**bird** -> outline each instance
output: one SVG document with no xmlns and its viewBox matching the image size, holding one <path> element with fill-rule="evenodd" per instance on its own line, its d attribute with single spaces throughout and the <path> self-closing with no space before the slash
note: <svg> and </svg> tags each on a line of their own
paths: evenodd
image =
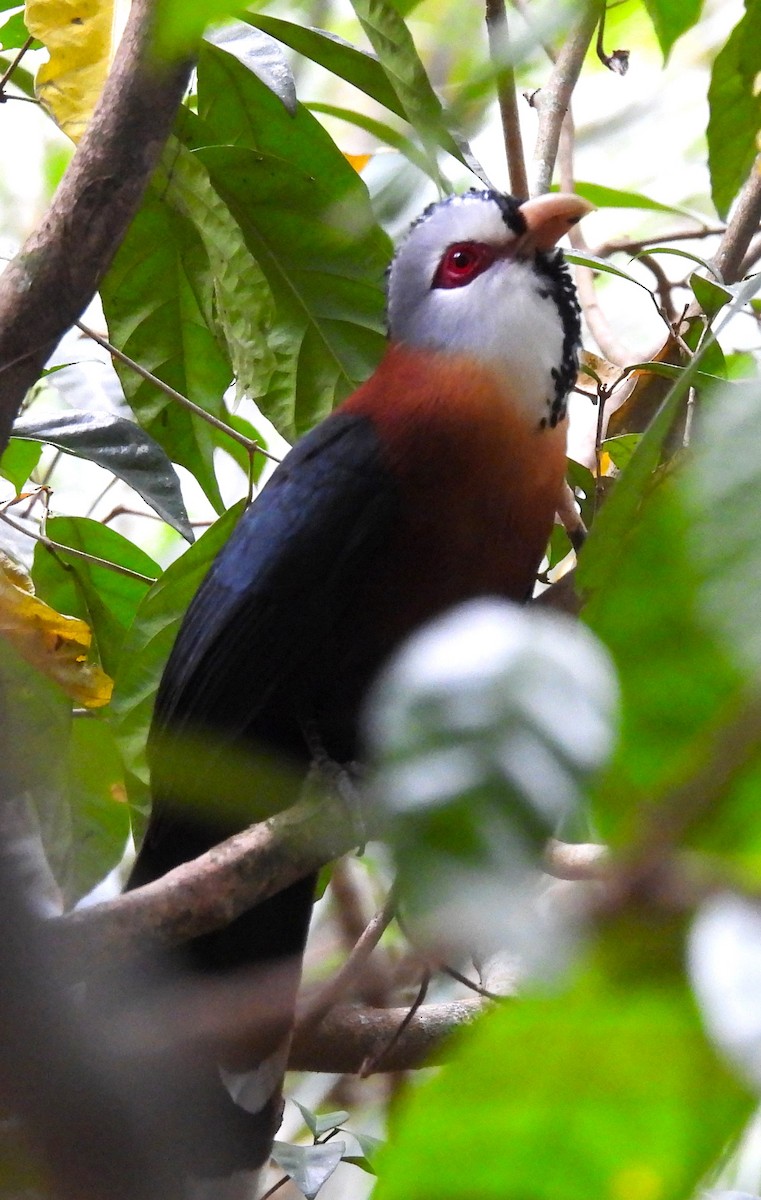
<svg viewBox="0 0 761 1200">
<path fill-rule="evenodd" d="M 161 679 L 149 742 L 153 809 L 128 886 L 135 889 L 211 848 L 247 822 L 184 803 L 161 748 L 167 735 L 200 739 L 209 789 L 231 753 L 242 747 L 274 755 L 303 777 L 318 747 L 328 762 L 345 765 L 362 758 L 362 712 L 371 684 L 408 635 L 460 601 L 496 595 L 522 603 L 531 595 L 565 482 L 567 397 L 576 377 L 581 317 L 573 282 L 556 242 L 593 207 L 577 195 L 558 193 L 521 201 L 491 188 L 454 195 L 428 206 L 401 240 L 387 275 L 387 348 L 374 374 L 292 448 L 241 518 L 188 608 Z M 259 1167 L 267 1160 L 281 1116 L 287 1039 L 316 884 L 310 876 L 237 917 L 228 927 L 194 940 L 179 951 L 184 969 L 214 979 L 245 967 L 290 964 L 282 994 L 285 1034 L 263 1061 L 246 1064 L 253 1087 L 236 1087 L 237 1073 L 211 1062 L 184 1084 L 183 1104 L 196 1088 L 201 1117 L 179 1154 L 189 1177 L 208 1179 Z"/>
</svg>

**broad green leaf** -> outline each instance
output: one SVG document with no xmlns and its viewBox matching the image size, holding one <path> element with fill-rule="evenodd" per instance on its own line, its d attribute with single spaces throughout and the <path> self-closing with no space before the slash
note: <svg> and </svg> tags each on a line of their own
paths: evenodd
<svg viewBox="0 0 761 1200">
<path fill-rule="evenodd" d="M 148 773 L 145 750 L 156 693 L 161 675 L 187 606 L 231 532 L 242 510 L 242 503 L 223 514 L 181 557 L 171 564 L 142 600 L 125 640 L 120 667 L 116 675 L 111 708 L 115 731 L 128 775 L 127 780 L 131 801 L 143 804 L 147 798 Z"/>
<path fill-rule="evenodd" d="M 162 58 L 178 59 L 194 52 L 205 28 L 212 23 L 224 21 L 227 17 L 241 17 L 246 6 L 241 0 L 158 0 L 156 11 L 156 22 L 155 41 L 157 54 Z"/>
<path fill-rule="evenodd" d="M 207 144 L 195 152 L 209 172 L 212 183 L 242 229 L 247 245 L 267 278 L 278 307 L 279 325 L 301 344 L 291 395 L 281 385 L 257 403 L 289 439 L 311 427 L 372 372 L 382 352 L 384 299 L 382 275 L 390 255 L 389 241 L 374 221 L 365 186 L 315 119 L 301 105 L 294 119 L 259 81 L 224 52 L 207 45 L 199 58 L 199 110 L 204 124 L 190 126 L 190 138 L 203 134 Z"/>
<path fill-rule="evenodd" d="M 676 1200 L 698 1194 L 704 1176 L 749 1116 L 753 1101 L 709 1045 L 684 980 L 654 975 L 652 962 L 662 951 L 654 931 L 634 972 L 620 981 L 595 969 L 580 971 L 576 980 L 545 995 L 526 996 L 494 1009 L 463 1037 L 445 1069 L 411 1090 L 393 1113 L 392 1136 L 378 1159 L 377 1200 L 462 1200 L 466 1197 L 482 1200 L 583 1200 L 631 1197 Z M 617 936 L 624 943 L 629 930 L 624 924 Z"/>
<path fill-rule="evenodd" d="M 761 382 L 757 379 L 723 388 L 702 401 L 693 461 L 684 477 L 685 492 L 693 522 L 693 553 L 705 579 L 700 599 L 707 621 L 727 645 L 741 669 L 761 684 L 761 632 L 758 621 L 757 582 L 761 574 L 761 428 L 758 417 L 761 398 Z"/>
<path fill-rule="evenodd" d="M 149 577 L 147 582 L 121 574 L 97 563 L 53 554 L 39 543 L 36 548 L 32 575 L 37 593 L 59 611 L 79 617 L 90 626 L 101 662 L 108 673 L 115 676 L 125 636 L 140 603 L 150 586 L 150 578 L 161 574 L 158 565 L 141 550 L 120 534 L 96 521 L 82 517 L 49 518 L 46 529 L 49 537 L 60 543 Z"/>
<path fill-rule="evenodd" d="M 100 289 L 112 341 L 120 350 L 214 416 L 223 420 L 225 411 L 222 397 L 233 376 L 229 360 L 208 327 L 206 317 L 213 309 L 213 284 L 205 249 L 192 225 L 154 194 L 147 199 L 136 216 Z M 216 439 L 209 426 L 129 368 L 115 362 L 126 397 L 141 426 L 162 446 L 169 458 L 191 471 L 216 509 L 222 507 L 212 459 Z"/>
<path fill-rule="evenodd" d="M 441 147 L 465 165 L 471 167 L 448 128 L 442 105 L 431 84 L 404 19 L 389 0 L 351 0 L 354 11 L 375 52 L 400 103 L 404 114 L 432 155 L 436 146 Z"/>
<path fill-rule="evenodd" d="M 252 27 L 252 22 L 232 21 L 207 33 L 206 38 L 210 43 L 218 46 L 234 56 L 248 69 L 254 73 L 280 100 L 291 115 L 296 115 L 297 98 L 294 77 L 287 59 L 276 39 L 259 28 Z"/>
<path fill-rule="evenodd" d="M 640 193 L 613 188 L 591 182 L 574 181 L 574 192 L 601 208 L 631 208 L 668 213 L 684 217 L 692 216 L 683 209 L 665 204 Z M 553 185 L 551 191 L 559 191 L 559 185 Z"/>
<path fill-rule="evenodd" d="M 269 393 L 276 390 L 288 392 L 292 389 L 301 339 L 290 339 L 288 329 L 279 325 L 276 305 L 265 275 L 246 245 L 242 230 L 210 181 L 208 172 L 199 158 L 179 142 L 172 138 L 165 154 L 160 176 L 164 200 L 183 217 L 192 221 L 207 253 L 212 277 L 215 303 L 209 322 L 213 334 L 220 329 L 226 344 L 235 376 L 238 395 L 248 395 L 261 406 Z M 238 457 L 235 441 L 220 435 L 217 444 Z M 183 113 L 183 129 L 193 128 L 193 113 Z M 232 424 L 228 413 L 224 420 Z"/>
<path fill-rule="evenodd" d="M 12 483 L 17 492 L 22 488 L 39 462 L 42 449 L 41 443 L 32 441 L 26 442 L 12 437 L 0 460 L 0 474 Z"/>
<path fill-rule="evenodd" d="M 741 680 L 699 608 L 700 581 L 688 536 L 690 519 L 673 479 L 648 473 L 637 503 L 629 509 L 626 523 L 618 525 L 615 540 L 605 538 L 606 563 L 592 563 L 599 585 L 591 587 L 582 616 L 608 648 L 618 669 L 622 702 L 621 736 L 614 756 L 594 795 L 595 822 L 603 839 L 620 845 L 635 837 L 666 784 L 692 772 L 702 760 L 708 733 L 714 721 L 736 694 Z M 647 435 L 643 437 L 616 487 L 624 487 Z M 585 546 L 580 557 L 581 588 L 586 588 L 590 575 Z M 597 525 L 604 525 L 607 508 L 617 500 L 615 490 L 599 515 Z M 603 542 L 592 545 L 592 554 L 600 554 Z"/>
<path fill-rule="evenodd" d="M 757 136 L 761 127 L 761 96 L 757 88 L 758 73 L 761 66 L 759 51 L 761 44 L 761 0 L 746 0 L 744 14 L 715 60 L 708 95 L 710 114 L 707 130 L 709 163 L 713 201 L 720 215 L 725 218 L 733 200 L 753 166 L 758 149 Z"/>
<path fill-rule="evenodd" d="M 163 449 L 139 425 L 110 413 L 68 410 L 63 413 L 55 413 L 36 420 L 27 416 L 17 419 L 13 429 L 13 438 L 47 443 L 76 456 L 96 463 L 133 488 L 157 514 L 190 542 L 193 538 L 177 474 Z"/>
<path fill-rule="evenodd" d="M 354 46 L 333 34 L 318 29 L 310 28 L 264 14 L 245 14 L 244 20 L 273 36 L 292 49 L 329 70 L 335 75 L 345 80 L 397 115 L 404 117 L 405 111 L 398 97 L 377 57 Z"/>
<path fill-rule="evenodd" d="M 114 13 L 112 0 L 100 0 L 80 8 L 73 19 L 70 7 L 62 0 L 26 0 L 25 21 L 30 34 L 39 39 L 49 53 L 49 59 L 40 66 L 36 78 L 36 93 L 52 114 L 59 127 L 76 142 L 80 139 L 97 102 L 108 72 L 114 47 Z"/>
<path fill-rule="evenodd" d="M 697 300 L 706 316 L 711 318 L 715 315 L 732 300 L 732 294 L 725 288 L 716 283 L 693 272 L 690 278 L 690 285 Z"/>
<path fill-rule="evenodd" d="M 368 117 L 363 114 L 328 104 L 312 103 L 308 105 L 310 111 L 330 116 L 351 123 L 367 132 L 380 141 L 385 143 L 403 155 L 417 168 L 436 181 L 432 174 L 430 161 L 413 142 L 387 124 Z"/>
<path fill-rule="evenodd" d="M 78 900 L 106 876 L 123 858 L 130 830 L 129 812 L 124 791 L 122 765 L 111 727 L 106 721 L 98 719 L 75 719 L 72 724 L 68 766 L 68 803 L 70 808 L 71 832 L 64 883 L 65 898 L 70 902 Z"/>
<path fill-rule="evenodd" d="M 645 6 L 652 22 L 665 60 L 667 59 L 676 40 L 694 26 L 700 18 L 703 0 L 644 0 Z"/>
<path fill-rule="evenodd" d="M 603 452 L 608 454 L 615 467 L 622 471 L 628 465 L 642 435 L 637 433 L 621 435 L 604 440 L 601 446 Z"/>
</svg>

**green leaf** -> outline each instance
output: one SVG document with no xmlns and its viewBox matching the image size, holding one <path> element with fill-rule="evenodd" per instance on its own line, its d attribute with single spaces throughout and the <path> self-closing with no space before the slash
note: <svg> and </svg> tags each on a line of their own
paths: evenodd
<svg viewBox="0 0 761 1200">
<path fill-rule="evenodd" d="M 5 637 L 0 637 L 0 703 L 2 707 L 2 771 L 4 798 L 8 802 L 26 797 L 38 819 L 45 855 L 59 884 L 64 879 L 71 834 L 70 812 L 66 803 L 66 772 L 71 725 L 71 701 L 61 689 L 19 656 Z"/>
<path fill-rule="evenodd" d="M 731 204 L 752 168 L 757 154 L 757 137 L 761 124 L 761 96 L 756 89 L 759 66 L 759 47 L 761 43 L 761 0 L 746 0 L 745 12 L 715 60 L 708 95 L 710 112 L 707 130 L 709 163 L 713 201 L 719 214 L 725 219 Z"/>
<path fill-rule="evenodd" d="M 159 58 L 178 59 L 194 51 L 197 43 L 207 25 L 232 16 L 241 16 L 245 7 L 241 0 L 158 0 L 156 13 L 155 46 Z"/>
<path fill-rule="evenodd" d="M 700 582 L 688 536 L 690 519 L 672 476 L 648 476 L 637 506 L 630 510 L 626 527 L 619 526 L 616 540 L 605 541 L 609 558 L 603 584 L 591 589 L 582 616 L 614 656 L 621 688 L 622 716 L 621 736 L 614 756 L 593 797 L 595 822 L 603 839 L 620 845 L 637 836 L 642 819 L 667 783 L 693 770 L 704 750 L 707 733 L 720 712 L 736 693 L 740 678 L 698 607 Z M 580 558 L 579 572 L 586 587 L 589 577 L 585 546 Z M 647 434 L 634 453 L 618 487 L 624 486 Z M 615 490 L 597 520 L 602 523 L 608 506 L 617 498 Z M 598 541 L 592 552 L 599 554 L 603 542 Z"/>
<path fill-rule="evenodd" d="M 656 254 L 665 254 L 686 259 L 697 264 L 713 275 L 720 284 L 721 282 L 721 276 L 715 267 L 707 260 L 691 252 L 678 247 L 668 246 L 659 246 L 655 245 L 649 247 L 645 250 L 639 251 L 635 257 L 644 258 Z"/>
<path fill-rule="evenodd" d="M 275 1141 L 272 1150 L 272 1158 L 288 1175 L 308 1200 L 313 1200 L 324 1184 L 334 1172 L 341 1161 L 345 1150 L 345 1143 L 336 1141 L 305 1147 Z"/>
<path fill-rule="evenodd" d="M 707 317 L 712 318 L 732 300 L 732 293 L 722 286 L 693 272 L 690 278 L 690 284 L 696 299 Z"/>
<path fill-rule="evenodd" d="M 35 91 L 34 78 L 33 74 L 22 66 L 17 66 L 13 72 L 13 83 L 20 91 L 30 99 L 35 99 Z M 13 55 L 10 59 L 0 54 L 0 70 L 4 73 L 10 68 Z"/>
<path fill-rule="evenodd" d="M 315 1138 L 335 1128 L 341 1128 L 349 1118 L 349 1113 L 343 1110 L 336 1111 L 324 1114 L 316 1114 L 295 1100 L 294 1102 L 301 1112 L 308 1129 Z"/>
<path fill-rule="evenodd" d="M 748 1118 L 753 1102 L 708 1043 L 684 981 L 653 976 L 652 959 L 660 950 L 655 932 L 645 944 L 639 972 L 619 982 L 594 970 L 579 972 L 576 982 L 496 1008 L 459 1039 L 459 1048 L 445 1069 L 410 1091 L 393 1113 L 392 1136 L 378 1160 L 377 1200 L 443 1200 L 524 1198 L 530 1200 L 589 1200 L 604 1197 L 653 1197 L 676 1200 L 698 1193 L 704 1177 Z M 617 935 L 624 942 L 629 932 L 624 925 Z"/>
<path fill-rule="evenodd" d="M 289 337 L 288 328 L 279 326 L 276 305 L 265 275 L 246 245 L 242 230 L 212 184 L 208 172 L 198 157 L 172 138 L 164 155 L 160 176 L 164 200 L 182 217 L 192 221 L 207 253 L 213 282 L 214 303 L 212 313 L 207 316 L 207 325 L 213 334 L 220 332 L 226 344 L 235 376 L 238 395 L 248 395 L 261 406 L 271 390 L 288 393 L 292 390 L 301 339 Z M 216 443 L 238 458 L 239 451 L 234 440 L 216 434 Z M 192 113 L 185 112 L 181 121 L 186 134 L 198 124 Z M 233 425 L 230 415 L 225 414 L 226 423 Z"/>
<path fill-rule="evenodd" d="M 153 438 L 133 422 L 109 413 L 69 410 L 63 413 L 50 414 L 38 420 L 25 416 L 17 420 L 13 428 L 13 438 L 45 442 L 76 456 L 96 463 L 133 488 L 159 516 L 174 528 L 188 541 L 193 541 L 193 532 L 189 523 L 178 477 L 166 454 Z"/>
<path fill-rule="evenodd" d="M 58 611 L 81 618 L 91 627 L 97 652 L 105 671 L 113 676 L 117 668 L 126 632 L 133 620 L 139 605 L 150 587 L 150 583 L 126 576 L 93 562 L 53 554 L 39 543 L 36 547 L 32 576 L 38 595 Z M 46 529 L 49 537 L 62 544 L 151 577 L 159 576 L 161 570 L 153 560 L 119 533 L 91 519 L 82 517 L 58 517 L 48 519 Z"/>
<path fill-rule="evenodd" d="M 357 88 L 385 107 L 403 118 L 405 111 L 383 68 L 376 56 L 354 46 L 337 36 L 322 30 L 303 26 L 268 15 L 247 13 L 243 19 L 274 37 L 291 48 Z"/>
<path fill-rule="evenodd" d="M 430 152 L 438 145 L 470 169 L 471 165 L 448 129 L 444 112 L 419 56 L 412 37 L 400 13 L 389 0 L 351 0 L 354 11 L 376 54 L 399 101 L 405 116 Z"/>
<path fill-rule="evenodd" d="M 616 468 L 623 470 L 629 463 L 643 435 L 636 433 L 621 435 L 604 440 L 601 446 L 601 450 L 607 453 Z"/>
<path fill-rule="evenodd" d="M 673 364 L 656 361 L 647 361 L 640 363 L 632 364 L 629 368 L 629 372 L 640 371 L 650 373 L 668 379 L 679 380 L 688 368 Z M 704 371 L 695 371 L 690 376 L 691 381 L 694 386 L 706 386 L 725 382 L 724 376 L 712 374 Z"/>
<path fill-rule="evenodd" d="M 694 26 L 699 20 L 702 7 L 702 0 L 644 0 L 645 6 L 652 22 L 665 60 L 667 59 L 676 40 Z"/>
<path fill-rule="evenodd" d="M 213 286 L 208 259 L 200 238 L 191 224 L 155 195 L 150 195 L 135 218 L 100 289 L 111 339 L 124 353 L 217 418 L 224 419 L 223 395 L 233 376 L 229 360 L 208 328 L 205 314 L 212 310 Z M 214 436 L 209 426 L 117 360 L 115 364 L 126 398 L 141 426 L 163 447 L 170 459 L 190 469 L 213 505 L 221 510 L 222 504 L 213 467 Z"/>
<path fill-rule="evenodd" d="M 586 266 L 593 270 L 620 277 L 647 291 L 650 291 L 644 284 L 623 270 L 614 266 L 607 260 L 594 255 L 575 251 L 564 250 L 563 255 L 567 262 L 577 265 Z"/>
<path fill-rule="evenodd" d="M 722 637 L 741 669 L 761 681 L 761 638 L 756 600 L 756 583 L 761 573 L 761 436 L 758 419 L 761 385 L 758 379 L 728 386 L 703 400 L 693 461 L 685 475 L 685 494 L 697 528 L 693 551 L 706 579 L 700 601 L 710 626 Z"/>
<path fill-rule="evenodd" d="M 575 181 L 573 186 L 576 193 L 600 208 L 629 208 L 668 213 L 682 217 L 694 219 L 686 210 L 663 203 L 637 192 L 618 189 L 594 183 Z M 553 185 L 551 191 L 560 191 L 559 185 Z"/>
<path fill-rule="evenodd" d="M 7 447 L 0 459 L 0 474 L 12 483 L 17 492 L 21 490 L 37 465 L 42 451 L 42 446 L 40 442 L 27 441 L 11 438 Z"/>
<path fill-rule="evenodd" d="M 125 640 L 120 666 L 116 674 L 111 710 L 116 735 L 128 773 L 128 786 L 133 802 L 143 802 L 147 799 L 148 771 L 145 750 L 156 693 L 162 672 L 187 607 L 218 553 L 227 540 L 243 508 L 242 501 L 222 515 L 181 557 L 171 564 L 143 598 Z"/>
<path fill-rule="evenodd" d="M 112 730 L 105 720 L 81 717 L 73 722 L 69 752 L 68 791 L 71 814 L 71 837 L 65 886 L 66 898 L 71 903 L 79 899 L 104 878 L 122 860 L 130 831 L 129 812 L 124 791 L 122 765 Z"/>
<path fill-rule="evenodd" d="M 417 168 L 436 182 L 435 175 L 432 171 L 430 159 L 410 140 L 387 124 L 368 117 L 361 113 L 322 103 L 312 103 L 308 105 L 310 111 L 324 114 L 348 122 L 369 133 L 378 140 L 387 144 L 405 157 Z"/>
<path fill-rule="evenodd" d="M 288 60 L 275 39 L 260 29 L 252 26 L 252 22 L 232 21 L 207 33 L 206 40 L 231 54 L 262 81 L 278 98 L 291 115 L 295 115 L 297 103 L 295 81 Z"/>
<path fill-rule="evenodd" d="M 301 342 L 293 391 L 278 388 L 259 401 L 259 407 L 289 439 L 310 428 L 373 371 L 386 343 L 382 335 L 385 300 L 381 277 L 390 256 L 390 242 L 374 221 L 366 188 L 317 121 L 301 106 L 293 119 L 262 84 L 226 53 L 210 46 L 203 49 L 199 61 L 199 107 L 204 123 L 191 129 L 193 137 L 205 130 L 206 146 L 196 151 L 214 186 L 240 226 L 249 249 L 261 267 L 276 300 L 280 322 Z"/>
<path fill-rule="evenodd" d="M 17 12 L 0 26 L 0 46 L 3 50 L 20 49 L 26 42 L 29 37 L 29 32 L 25 23 L 23 12 Z M 39 40 L 33 39 L 29 49 L 40 49 L 42 44 Z"/>
</svg>

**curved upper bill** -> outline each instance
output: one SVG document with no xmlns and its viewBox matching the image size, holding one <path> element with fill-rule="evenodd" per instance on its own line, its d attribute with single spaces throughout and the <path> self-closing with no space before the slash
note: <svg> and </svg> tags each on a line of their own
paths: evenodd
<svg viewBox="0 0 761 1200">
<path fill-rule="evenodd" d="M 526 221 L 527 231 L 520 238 L 520 250 L 525 253 L 538 249 L 544 251 L 552 249 L 561 238 L 583 217 L 594 210 L 594 205 L 578 196 L 570 193 L 555 193 L 538 196 L 525 202 L 520 206 L 520 211 Z"/>
</svg>

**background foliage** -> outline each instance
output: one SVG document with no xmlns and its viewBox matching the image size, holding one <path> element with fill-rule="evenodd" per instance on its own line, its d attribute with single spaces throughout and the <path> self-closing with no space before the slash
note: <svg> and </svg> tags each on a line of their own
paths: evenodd
<svg viewBox="0 0 761 1200">
<path fill-rule="evenodd" d="M 501 1004 L 458 1044 L 445 1071 L 408 1085 L 379 1159 L 375 1142 L 398 1081 L 299 1080 L 304 1109 L 285 1128 L 314 1147 L 278 1147 L 277 1160 L 305 1196 L 365 1196 L 376 1168 L 378 1200 L 438 1196 L 598 1197 L 673 1200 L 734 1183 L 761 1194 L 761 1164 L 751 1148 L 736 1152 L 761 1087 L 758 896 L 761 868 L 758 588 L 761 571 L 758 213 L 737 265 L 721 270 L 726 224 L 759 185 L 761 2 L 628 0 L 609 9 L 600 46 L 586 54 L 555 176 L 599 206 L 570 257 L 579 264 L 589 357 L 572 410 L 570 480 L 590 534 L 578 561 L 582 619 L 606 651 L 552 622 L 540 650 L 536 624 L 510 624 L 511 656 L 496 665 L 477 737 L 458 728 L 448 698 L 475 686 L 472 673 L 426 693 L 414 668 L 391 681 L 377 705 L 375 809 L 383 811 L 405 888 L 423 860 L 454 906 L 475 895 L 484 926 L 532 967 L 520 999 Z M 27 402 L 0 465 L 5 488 L 0 539 L 11 559 L 0 567 L 4 686 L 14 697 L 7 739 L 16 754 L 56 882 L 68 907 L 123 862 L 130 825 L 139 835 L 148 799 L 144 745 L 158 678 L 187 603 L 249 496 L 285 449 L 370 374 L 383 351 L 383 276 L 394 236 L 428 200 L 455 187 L 507 185 L 494 90 L 514 68 L 525 144 L 533 142 L 538 112 L 519 96 L 547 85 L 553 61 L 584 14 L 577 8 L 516 2 L 509 11 L 510 45 L 490 59 L 480 10 L 442 0 L 352 0 L 352 4 L 277 2 L 242 13 L 202 42 L 193 86 L 142 206 L 86 319 L 120 356 L 72 333 Z M 28 47 L 3 89 L 9 129 L 34 93 L 28 66 L 41 42 L 52 52 L 39 91 L 59 125 L 75 139 L 86 123 L 107 68 L 120 13 L 101 2 L 74 38 L 57 3 L 29 0 L 26 12 L 4 3 L 0 40 L 4 62 Z M 603 840 L 617 852 L 602 884 L 598 859 L 569 892 L 537 902 L 543 841 L 562 810 L 569 841 Z M 160 50 L 172 54 L 231 4 L 162 0 Z M 443 744 L 468 754 L 470 790 L 415 792 L 420 769 Z M 318 921 L 316 958 L 332 969 L 346 951 L 347 899 L 334 887 L 333 921 Z M 44 199 L 69 153 L 41 120 L 34 133 L 46 148 L 30 170 Z M 380 904 L 389 868 L 378 850 L 352 892 L 349 911 Z M 390 929 L 379 954 L 409 1004 L 411 974 L 401 934 Z M 556 582 L 576 561 L 565 531 L 555 530 L 542 583 Z M 64 619 L 76 616 L 91 630 L 90 661 L 114 682 L 110 703 L 100 674 L 85 674 L 81 633 Z M 5 238 L 11 250 L 24 230 L 7 180 Z M 629 74 L 619 77 L 603 60 L 629 52 Z M 434 999 L 458 996 L 446 976 L 432 985 Z M 563 777 L 563 805 L 549 805 L 550 782 Z M 507 858 L 493 860 L 495 820 Z M 558 919 L 581 908 L 583 923 Z"/>
</svg>

